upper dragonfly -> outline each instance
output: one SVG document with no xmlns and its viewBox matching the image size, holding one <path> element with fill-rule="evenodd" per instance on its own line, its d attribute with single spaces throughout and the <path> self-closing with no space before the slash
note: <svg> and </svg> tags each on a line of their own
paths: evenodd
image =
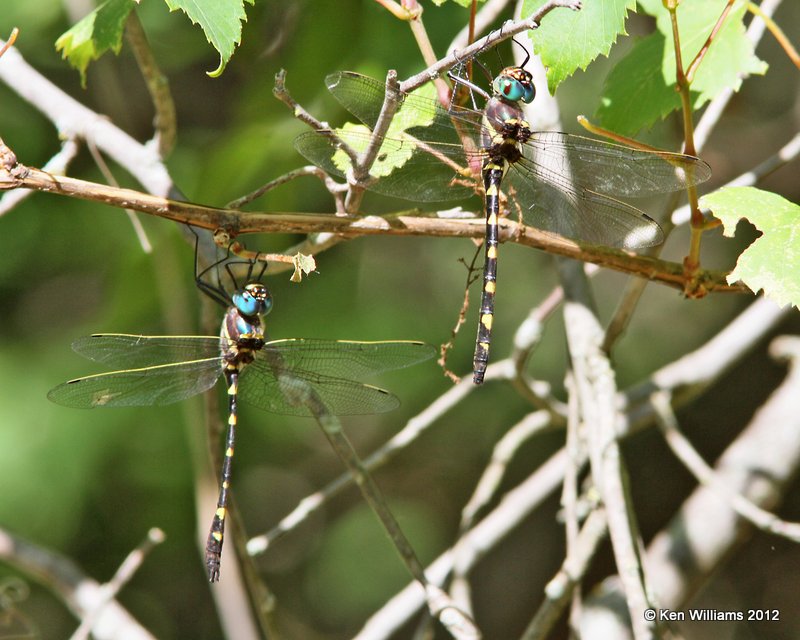
<svg viewBox="0 0 800 640">
<path fill-rule="evenodd" d="M 657 223 L 641 210 L 616 198 L 644 196 L 678 190 L 706 181 L 712 172 L 705 162 L 693 156 L 662 151 L 643 150 L 566 133 L 533 131 L 524 117 L 522 103 L 529 103 L 535 98 L 531 74 L 521 66 L 506 67 L 494 80 L 483 111 L 452 105 L 445 109 L 438 101 L 415 94 L 401 94 L 401 104 L 381 144 L 366 187 L 383 194 L 418 201 L 458 200 L 475 193 L 485 198 L 486 222 L 484 280 L 474 361 L 473 382 L 482 383 L 488 361 L 496 284 L 496 264 L 500 202 L 506 203 L 506 211 L 518 211 L 527 225 L 579 241 L 631 250 L 659 245 L 665 236 Z M 352 72 L 338 72 L 326 77 L 327 87 L 337 100 L 364 124 L 303 133 L 294 141 L 299 153 L 331 174 L 345 177 L 350 169 L 349 157 L 339 148 L 344 144 L 359 153 L 367 148 L 384 101 L 385 90 L 383 82 Z"/>
</svg>

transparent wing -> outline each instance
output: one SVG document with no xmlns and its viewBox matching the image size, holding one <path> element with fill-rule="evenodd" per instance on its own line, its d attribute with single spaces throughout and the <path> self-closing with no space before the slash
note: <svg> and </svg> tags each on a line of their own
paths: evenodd
<svg viewBox="0 0 800 640">
<path fill-rule="evenodd" d="M 163 405 L 174 403 L 210 389 L 222 372 L 223 360 L 221 356 L 211 358 L 104 373 L 71 380 L 56 387 L 48 393 L 48 398 L 55 403 L 70 407 L 79 408 Z"/>
<path fill-rule="evenodd" d="M 433 202 L 463 199 L 480 191 L 480 185 L 478 181 L 462 173 L 467 165 L 464 149 L 461 145 L 430 145 L 413 138 L 410 132 L 398 137 L 385 137 L 377 159 L 369 172 L 374 181 L 368 185 L 369 190 L 386 195 L 419 202 Z M 305 158 L 331 175 L 345 178 L 351 165 L 349 157 L 335 145 L 330 134 L 334 134 L 347 145 L 359 153 L 365 150 L 372 136 L 367 131 L 351 130 L 306 132 L 297 137 L 294 142 L 295 147 Z"/>
<path fill-rule="evenodd" d="M 456 105 L 446 109 L 436 100 L 411 93 L 402 95 L 402 102 L 398 109 L 395 117 L 400 119 L 407 118 L 408 122 L 419 123 L 420 127 L 431 132 L 429 137 L 423 130 L 419 131 L 420 139 L 453 144 L 460 144 L 460 139 L 455 128 L 479 140 L 483 114 L 478 111 Z M 370 128 L 376 123 L 384 101 L 385 91 L 385 84 L 378 80 L 352 72 L 343 71 L 326 76 L 326 86 L 339 103 Z"/>
<path fill-rule="evenodd" d="M 332 414 L 339 415 L 364 415 L 387 412 L 399 406 L 399 400 L 392 393 L 380 388 L 357 382 L 297 369 L 282 372 L 265 364 L 264 360 L 258 360 L 242 369 L 240 377 L 239 397 L 246 403 L 277 414 L 313 417 L 312 413 L 302 400 L 307 384 Z"/>
<path fill-rule="evenodd" d="M 417 341 L 359 341 L 304 339 L 286 339 L 267 342 L 261 351 L 259 357 L 275 363 L 279 358 L 281 365 L 287 369 L 298 369 L 307 370 L 326 375 L 354 379 L 403 368 L 428 360 L 435 355 L 436 349 L 431 345 Z"/>
<path fill-rule="evenodd" d="M 664 238 L 662 230 L 654 220 L 637 208 L 603 194 L 581 188 L 562 179 L 562 184 L 556 186 L 549 180 L 530 180 L 529 174 L 523 173 L 516 168 L 520 163 L 515 163 L 509 171 L 502 187 L 513 203 L 508 215 L 514 219 L 517 205 L 526 223 L 538 229 L 555 233 L 570 239 L 632 250 L 661 244 Z"/>
<path fill-rule="evenodd" d="M 128 369 L 135 369 L 159 365 L 197 360 L 219 356 L 229 341 L 223 341 L 220 337 L 206 336 L 144 336 L 124 334 L 95 334 L 79 338 L 72 343 L 72 347 L 75 352 L 91 360 L 112 366 Z"/>
<path fill-rule="evenodd" d="M 580 136 L 557 132 L 537 132 L 524 144 L 523 154 L 527 160 L 520 163 L 519 170 L 533 179 L 543 181 L 557 188 L 565 188 L 566 177 L 571 175 L 575 185 L 606 195 L 634 197 L 680 190 L 690 185 L 696 185 L 709 179 L 711 170 L 708 164 L 696 157 L 663 151 L 646 151 Z"/>
<path fill-rule="evenodd" d="M 474 177 L 479 176 L 483 155 L 479 144 L 482 113 L 453 106 L 450 112 L 433 99 L 405 93 L 370 173 L 376 180 L 369 188 L 379 193 L 416 201 L 443 201 L 461 199 L 480 191 L 480 181 Z M 338 101 L 370 129 L 375 125 L 383 103 L 385 92 L 384 84 L 378 80 L 350 72 L 340 72 L 326 77 L 327 87 Z M 308 132 L 295 139 L 296 149 L 309 160 L 334 175 L 345 176 L 350 163 L 346 155 L 336 147 L 327 132 Z M 366 128 L 349 127 L 334 133 L 355 151 L 365 151 L 372 133 Z"/>
<path fill-rule="evenodd" d="M 399 402 L 394 395 L 382 389 L 352 380 L 363 376 L 406 367 L 431 358 L 435 353 L 435 348 L 424 343 L 408 341 L 376 342 L 334 341 L 301 339 L 271 341 L 256 354 L 256 360 L 243 368 L 239 390 L 242 400 L 274 413 L 308 416 L 312 414 L 302 402 L 304 389 L 307 384 L 333 413 L 339 415 L 356 415 L 386 412 L 397 407 Z"/>
</svg>

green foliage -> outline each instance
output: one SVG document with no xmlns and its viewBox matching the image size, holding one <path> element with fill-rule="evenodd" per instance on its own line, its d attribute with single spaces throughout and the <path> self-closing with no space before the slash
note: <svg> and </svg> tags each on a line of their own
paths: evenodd
<svg viewBox="0 0 800 640">
<path fill-rule="evenodd" d="M 80 72 L 82 84 L 86 83 L 86 71 L 90 62 L 98 59 L 109 50 L 119 53 L 121 47 L 125 21 L 134 7 L 135 0 L 107 0 L 77 23 L 56 40 L 56 48 L 69 63 Z"/>
<path fill-rule="evenodd" d="M 607 55 L 619 35 L 625 35 L 624 23 L 628 12 L 634 8 L 636 0 L 601 0 L 603 1 L 584 2 L 581 10 L 576 12 L 561 8 L 555 9 L 545 16 L 539 28 L 530 32 L 530 37 L 536 54 L 540 55 L 543 62 L 547 69 L 548 87 L 552 95 L 561 83 L 579 69 L 584 69 L 600 55 Z M 523 4 L 522 16 L 530 16 L 548 0 L 525 0 Z"/>
<path fill-rule="evenodd" d="M 755 292 L 761 291 L 781 305 L 791 304 L 800 307 L 800 239 L 797 222 L 800 217 L 800 206 L 789 201 L 774 193 L 751 187 L 726 187 L 701 198 L 701 207 L 708 207 L 723 224 L 725 237 L 733 237 L 739 220 L 746 219 L 764 234 L 757 239 L 739 256 L 736 267 L 728 277 L 729 282 L 742 281 Z"/>
<path fill-rule="evenodd" d="M 56 48 L 71 65 L 79 71 L 84 85 L 86 80 L 86 71 L 90 62 L 98 59 L 109 50 L 119 53 L 126 19 L 139 0 L 107 0 L 57 39 Z M 242 23 L 246 18 L 243 0 L 165 0 L 170 11 L 182 10 L 192 22 L 202 28 L 208 41 L 221 54 L 218 68 L 208 74 L 213 77 L 221 75 L 241 37 Z M 255 0 L 247 0 L 251 5 Z"/>
<path fill-rule="evenodd" d="M 194 24 L 198 24 L 203 30 L 208 41 L 220 53 L 220 63 L 217 69 L 208 73 L 212 77 L 217 77 L 223 72 L 225 67 L 232 56 L 235 46 L 240 43 L 242 28 L 241 24 L 246 18 L 243 1 L 239 0 L 165 0 L 170 11 L 181 10 L 187 15 Z M 246 0 L 252 5 L 255 0 Z"/>
<path fill-rule="evenodd" d="M 607 78 L 597 115 L 602 126 L 626 135 L 633 135 L 643 128 L 648 127 L 680 107 L 680 97 L 675 90 L 676 68 L 670 16 L 660 0 L 645 0 L 640 3 L 648 13 L 656 17 L 657 31 L 639 41 L 628 54 L 615 67 Z M 739 89 L 743 78 L 751 74 L 764 74 L 767 66 L 755 56 L 750 43 L 745 36 L 743 21 L 746 8 L 744 2 L 737 2 L 720 31 L 716 34 L 691 83 L 692 109 L 698 109 L 726 88 Z M 677 11 L 683 67 L 685 72 L 706 41 L 726 4 L 726 0 L 684 0 Z"/>
</svg>

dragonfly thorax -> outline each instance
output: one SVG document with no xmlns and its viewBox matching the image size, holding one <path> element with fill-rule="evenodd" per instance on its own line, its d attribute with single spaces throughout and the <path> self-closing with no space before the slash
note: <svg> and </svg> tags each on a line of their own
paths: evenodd
<svg viewBox="0 0 800 640">
<path fill-rule="evenodd" d="M 524 115 L 518 104 L 510 102 L 496 95 L 488 101 L 484 114 L 484 125 L 482 135 L 482 144 L 486 150 L 489 157 L 494 160 L 504 159 L 512 163 L 517 161 L 521 156 L 519 144 L 527 142 L 532 134 L 529 123 L 524 119 Z"/>
<path fill-rule="evenodd" d="M 521 67 L 514 66 L 503 69 L 499 75 L 493 80 L 493 88 L 495 95 L 509 101 L 516 102 L 522 101 L 526 104 L 532 102 L 535 96 L 535 89 L 533 84 L 532 75 L 526 70 Z"/>
</svg>

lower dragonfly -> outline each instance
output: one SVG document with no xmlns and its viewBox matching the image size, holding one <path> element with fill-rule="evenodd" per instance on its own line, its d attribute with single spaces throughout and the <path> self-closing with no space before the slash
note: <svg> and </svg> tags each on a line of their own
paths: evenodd
<svg viewBox="0 0 800 640">
<path fill-rule="evenodd" d="M 533 131 L 525 119 L 522 103 L 532 103 L 535 93 L 531 75 L 523 65 L 505 68 L 493 81 L 491 94 L 464 80 L 455 79 L 486 99 L 485 108 L 480 111 L 455 105 L 445 108 L 436 100 L 416 94 L 400 93 L 400 105 L 386 134 L 376 140 L 381 145 L 364 186 L 377 192 L 414 201 L 450 201 L 476 194 L 484 196 L 486 215 L 484 279 L 472 376 L 476 385 L 483 382 L 489 356 L 496 287 L 498 227 L 501 200 L 509 207 L 515 206 L 528 225 L 578 241 L 633 250 L 661 244 L 664 236 L 659 224 L 639 209 L 617 199 L 675 191 L 708 180 L 711 168 L 697 157 L 655 150 L 643 150 L 566 133 Z M 326 77 L 327 88 L 363 125 L 349 124 L 340 129 L 324 129 L 302 134 L 294 141 L 297 150 L 313 163 L 332 174 L 345 177 L 352 172 L 350 158 L 365 151 L 372 141 L 372 131 L 381 113 L 385 96 L 385 83 L 353 72 L 338 72 Z"/>
<path fill-rule="evenodd" d="M 219 336 L 146 336 L 122 334 L 97 334 L 77 339 L 71 346 L 78 354 L 120 370 L 73 379 L 56 387 L 47 394 L 50 400 L 61 405 L 78 408 L 168 405 L 209 390 L 222 375 L 225 380 L 228 398 L 228 419 L 218 501 L 207 542 L 205 560 L 209 581 L 218 581 L 231 476 L 238 411 L 238 399 L 264 410 L 279 414 L 312 417 L 312 412 L 304 401 L 310 391 L 334 415 L 362 415 L 390 411 L 399 405 L 398 398 L 386 390 L 357 381 L 361 377 L 410 366 L 434 357 L 435 350 L 431 345 L 414 341 L 371 342 L 307 339 L 268 340 L 262 318 L 272 308 L 272 298 L 267 288 L 257 280 L 251 281 L 252 262 L 246 284 L 240 288 L 233 279 L 235 291 L 229 296 L 224 288 L 197 280 L 200 288 L 218 302 L 228 301 Z"/>
</svg>

